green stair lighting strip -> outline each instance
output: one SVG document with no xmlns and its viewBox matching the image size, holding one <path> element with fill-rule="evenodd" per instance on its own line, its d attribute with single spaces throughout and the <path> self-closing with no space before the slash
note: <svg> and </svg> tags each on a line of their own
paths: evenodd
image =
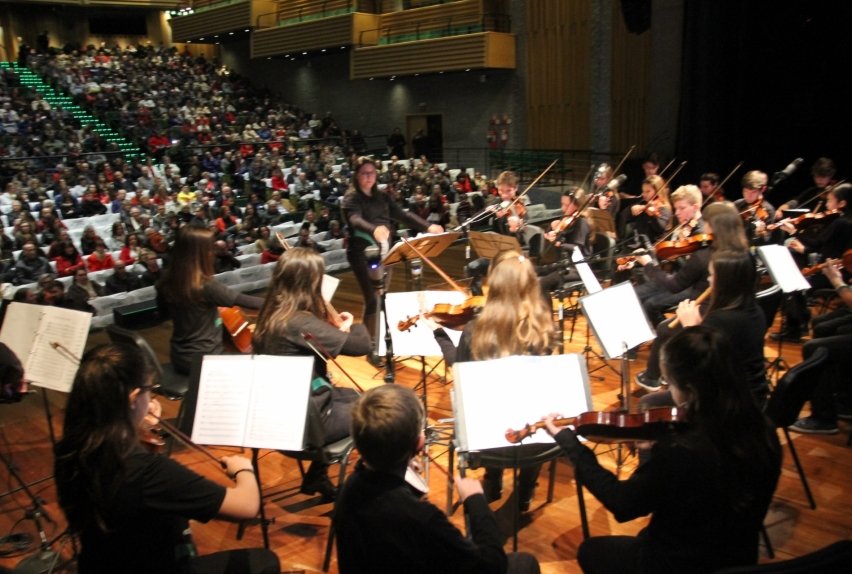
<svg viewBox="0 0 852 574">
<path fill-rule="evenodd" d="M 28 86 L 40 94 L 53 107 L 61 108 L 71 114 L 82 126 L 93 125 L 93 131 L 101 136 L 108 142 L 115 144 L 119 151 L 128 159 L 133 159 L 144 155 L 137 145 L 128 140 L 107 126 L 104 122 L 76 104 L 70 96 L 57 91 L 39 76 L 26 67 L 21 67 L 16 62 L 0 62 L 0 69 L 10 69 L 17 74 L 22 85 Z"/>
</svg>

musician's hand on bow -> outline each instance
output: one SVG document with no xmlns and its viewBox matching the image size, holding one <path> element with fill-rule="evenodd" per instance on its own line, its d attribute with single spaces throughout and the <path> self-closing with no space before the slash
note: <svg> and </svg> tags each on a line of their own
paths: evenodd
<svg viewBox="0 0 852 574">
<path fill-rule="evenodd" d="M 781 229 L 791 235 L 796 233 L 796 228 L 794 224 L 789 221 L 785 221 L 780 224 Z"/>
<path fill-rule="evenodd" d="M 390 236 L 390 231 L 388 227 L 383 225 L 380 225 L 375 228 L 373 232 L 373 236 L 376 241 L 380 243 L 387 242 Z"/>
<path fill-rule="evenodd" d="M 696 301 L 684 300 L 679 303 L 676 313 L 679 322 L 685 327 L 689 327 L 701 324 L 702 320 L 699 307 Z"/>
<path fill-rule="evenodd" d="M 479 494 L 484 494 L 483 487 L 479 480 L 472 478 L 461 478 L 457 472 L 454 476 L 454 482 L 460 498 L 462 502 L 472 495 Z"/>
<path fill-rule="evenodd" d="M 635 204 L 630 207 L 631 213 L 634 217 L 635 217 L 639 215 L 645 211 L 646 207 L 646 205 L 639 204 Z"/>
<path fill-rule="evenodd" d="M 508 230 L 512 233 L 517 232 L 520 228 L 521 223 L 521 219 L 515 215 L 511 215 L 507 219 Z"/>
</svg>

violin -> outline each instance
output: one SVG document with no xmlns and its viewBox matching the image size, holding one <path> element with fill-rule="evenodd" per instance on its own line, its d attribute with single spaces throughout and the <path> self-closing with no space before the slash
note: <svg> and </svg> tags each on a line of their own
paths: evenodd
<svg viewBox="0 0 852 574">
<path fill-rule="evenodd" d="M 845 250 L 840 261 L 835 261 L 834 266 L 838 269 L 843 269 L 852 274 L 852 248 Z M 806 277 L 811 276 L 823 270 L 830 262 L 826 261 L 826 262 L 821 263 L 802 269 L 801 273 Z"/>
<path fill-rule="evenodd" d="M 763 206 L 763 200 L 760 199 L 749 205 L 749 207 L 740 213 L 741 217 L 746 221 L 750 221 L 756 219 L 764 222 L 769 217 L 769 213 Z"/>
<path fill-rule="evenodd" d="M 655 440 L 665 434 L 681 430 L 685 426 L 683 410 L 675 407 L 652 408 L 644 412 L 632 414 L 620 411 L 592 411 L 583 413 L 575 417 L 560 418 L 553 421 L 556 426 L 574 425 L 575 432 L 594 442 L 617 442 Z M 540 429 L 545 428 L 545 421 L 525 425 L 522 430 L 506 430 L 505 439 L 514 445 L 531 436 Z"/>
<path fill-rule="evenodd" d="M 485 295 L 475 295 L 467 298 L 464 302 L 457 304 L 440 303 L 435 305 L 432 310 L 424 314 L 441 325 L 448 328 L 457 329 L 462 328 L 480 312 L 486 301 Z"/>
<path fill-rule="evenodd" d="M 819 213 L 807 213 L 791 220 L 783 220 L 777 223 L 766 226 L 770 231 L 780 227 L 785 223 L 789 223 L 796 227 L 796 233 L 814 226 L 820 224 L 824 225 L 832 221 L 842 213 L 841 210 L 837 209 Z"/>
<path fill-rule="evenodd" d="M 712 234 L 701 233 L 684 239 L 660 242 L 656 247 L 656 251 L 657 257 L 661 260 L 667 260 L 672 259 L 693 253 L 699 249 L 707 246 L 712 242 L 713 238 Z"/>
</svg>

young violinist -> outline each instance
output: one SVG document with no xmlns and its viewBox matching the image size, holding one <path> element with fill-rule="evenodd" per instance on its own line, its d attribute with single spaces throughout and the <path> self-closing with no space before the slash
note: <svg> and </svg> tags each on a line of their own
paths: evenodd
<svg viewBox="0 0 852 574">
<path fill-rule="evenodd" d="M 236 292 L 215 279 L 213 263 L 214 251 L 214 235 L 210 230 L 192 226 L 185 226 L 179 231 L 172 253 L 172 263 L 165 271 L 162 279 L 157 286 L 157 307 L 174 321 L 170 349 L 171 362 L 178 372 L 188 374 L 196 357 L 207 354 L 219 354 L 223 353 L 222 332 L 222 322 L 217 308 L 238 306 L 253 309 L 260 309 L 263 299 Z"/>
<path fill-rule="evenodd" d="M 852 248 L 852 210 L 848 207 L 852 197 L 852 184 L 842 184 L 831 189 L 826 198 L 826 213 L 831 213 L 821 218 L 830 221 L 812 234 L 797 233 L 798 229 L 793 223 L 785 222 L 781 228 L 794 237 L 786 244 L 794 254 L 807 255 L 812 264 L 827 259 L 840 259 L 848 249 Z M 785 301 L 786 327 L 783 332 L 773 333 L 769 336 L 775 340 L 782 339 L 798 343 L 802 335 L 807 334 L 810 315 L 803 292 L 799 291 L 795 293 Z M 832 288 L 825 276 L 817 274 L 808 278 L 812 288 L 817 289 Z M 849 279 L 849 274 L 845 272 L 845 279 Z"/>
<path fill-rule="evenodd" d="M 758 405 L 763 406 L 768 395 L 769 386 L 766 375 L 764 351 L 764 339 L 766 328 L 766 319 L 755 298 L 757 276 L 754 258 L 746 251 L 716 250 L 712 255 L 709 267 L 709 283 L 710 295 L 709 304 L 703 305 L 694 300 L 681 301 L 676 312 L 680 327 L 671 327 L 671 320 L 665 320 L 657 328 L 658 337 L 653 342 L 644 376 L 645 382 L 653 381 L 659 384 L 660 374 L 660 350 L 666 341 L 682 328 L 701 324 L 715 329 L 730 340 L 736 370 L 743 374 L 747 386 Z M 668 390 L 644 396 L 639 403 L 644 407 L 675 405 Z M 719 216 L 714 221 L 721 229 L 723 216 Z"/>
<path fill-rule="evenodd" d="M 708 288 L 709 263 L 712 253 L 716 251 L 734 251 L 748 253 L 748 244 L 740 216 L 731 203 L 725 202 L 714 202 L 704 208 L 703 229 L 705 233 L 712 236 L 712 243 L 708 246 L 699 247 L 676 273 L 670 274 L 664 272 L 646 255 L 640 256 L 637 261 L 645 266 L 645 272 L 651 281 L 636 288 L 637 294 L 649 320 L 655 325 L 664 321 L 663 311 L 687 299 L 695 299 Z M 643 371 L 636 375 L 636 383 L 647 390 L 654 391 L 660 388 L 659 376 L 652 368 L 650 372 Z"/>
<path fill-rule="evenodd" d="M 495 181 L 497 188 L 499 203 L 491 209 L 496 209 L 492 222 L 492 230 L 497 233 L 515 237 L 523 249 L 528 250 L 529 246 L 524 232 L 527 213 L 525 205 L 526 197 L 515 202 L 518 186 L 518 177 L 514 172 L 505 171 L 500 173 Z M 466 275 L 472 279 L 470 287 L 472 292 L 476 295 L 482 295 L 481 284 L 482 279 L 487 273 L 491 262 L 486 258 L 477 258 L 469 263 L 465 269 Z"/>
<path fill-rule="evenodd" d="M 78 565 L 80 573 L 123 572 L 132 573 L 171 572 L 215 573 L 222 572 L 276 574 L 280 571 L 277 555 L 265 549 L 243 549 L 198 556 L 189 528 L 189 519 L 204 522 L 216 517 L 244 520 L 256 517 L 260 502 L 258 485 L 249 459 L 239 456 L 225 456 L 221 460 L 234 484 L 226 487 L 206 479 L 169 458 L 146 451 L 140 444 L 139 427 L 152 404 L 151 391 L 156 385 L 155 371 L 140 351 L 129 346 L 103 345 L 90 350 L 83 357 L 67 402 L 62 438 L 56 446 L 55 473 L 59 504 L 66 516 L 71 531 L 78 535 L 82 545 Z"/>
<path fill-rule="evenodd" d="M 649 458 L 625 481 L 600 465 L 594 452 L 579 442 L 572 429 L 555 427 L 552 416 L 545 419 L 546 426 L 573 464 L 579 481 L 622 523 L 650 514 L 650 523 L 635 536 L 602 536 L 589 538 L 579 546 L 577 558 L 584 573 L 698 574 L 713 572 L 723 568 L 757 564 L 759 533 L 780 474 L 781 451 L 776 432 L 749 395 L 741 374 L 735 366 L 731 346 L 721 333 L 703 325 L 681 330 L 662 349 L 663 374 L 669 382 L 675 403 L 685 411 L 686 430 L 660 437 L 651 448 Z"/>
<path fill-rule="evenodd" d="M 563 218 L 551 223 L 551 230 L 544 236 L 546 240 L 563 250 L 563 254 L 569 255 L 566 250 L 579 249 L 584 258 L 589 255 L 588 243 L 591 230 L 589 223 L 586 218 L 579 213 L 582 201 L 582 189 L 577 187 L 562 194 L 560 201 Z M 572 265 L 570 268 L 549 272 L 540 276 L 541 289 L 548 301 L 550 300 L 550 292 L 556 290 L 562 282 L 579 281 L 579 275 Z"/>
<path fill-rule="evenodd" d="M 554 330 L 551 310 L 541 295 L 541 288 L 534 268 L 528 257 L 508 250 L 495 258 L 487 277 L 488 295 L 484 306 L 478 317 L 465 326 L 457 349 L 453 353 L 452 344 L 447 337 L 436 330 L 436 338 L 441 346 L 447 363 L 493 359 L 513 355 L 551 355 L 554 342 Z M 521 467 L 518 485 L 518 498 L 521 510 L 526 511 L 530 506 L 541 465 Z M 485 493 L 489 501 L 498 500 L 502 495 L 503 469 L 487 467 L 484 480 Z"/>
<path fill-rule="evenodd" d="M 834 162 L 830 158 L 822 157 L 816 160 L 812 166 L 811 170 L 811 174 L 813 185 L 803 191 L 793 199 L 786 202 L 777 209 L 776 219 L 781 220 L 784 216 L 784 212 L 790 209 L 805 208 L 813 209 L 817 207 L 817 198 L 823 196 L 826 189 L 833 185 L 836 172 L 836 168 Z"/>
<path fill-rule="evenodd" d="M 667 231 L 672 220 L 672 210 L 669 200 L 669 190 L 664 179 L 657 175 L 650 175 L 643 181 L 641 193 L 642 203 L 632 205 L 626 210 L 628 214 L 627 221 L 627 234 L 632 235 L 634 230 L 638 235 L 644 235 L 651 243 L 655 242 Z"/>
<path fill-rule="evenodd" d="M 379 245 L 386 251 L 392 241 L 394 223 L 404 223 L 419 231 L 425 231 L 431 233 L 442 233 L 443 229 L 440 225 L 430 224 L 422 218 L 403 209 L 385 193 L 378 188 L 377 179 L 379 167 L 374 159 L 364 156 L 357 158 L 353 166 L 353 183 L 341 201 L 342 211 L 350 231 L 350 236 L 347 246 L 347 259 L 354 273 L 364 300 L 363 322 L 374 338 L 375 321 L 379 302 L 374 285 L 370 277 L 367 257 L 364 252 L 367 247 Z M 380 361 L 372 355 L 374 364 Z"/>
<path fill-rule="evenodd" d="M 759 171 L 749 171 L 742 177 L 742 198 L 735 201 L 734 204 L 746 224 L 746 233 L 752 245 L 772 243 L 771 235 L 766 225 L 775 220 L 775 208 L 765 199 L 763 195 L 768 183 L 768 178 L 766 173 Z"/>
<path fill-rule="evenodd" d="M 417 574 L 450 573 L 538 573 L 538 564 L 532 556 L 516 553 L 506 557 L 496 518 L 488 506 L 480 483 L 472 478 L 454 477 L 454 483 L 470 520 L 470 538 L 466 537 L 448 521 L 445 514 L 405 481 L 406 470 L 412 458 L 423 449 L 425 441 L 423 430 L 425 415 L 422 403 L 412 390 L 398 385 L 383 385 L 370 390 L 362 396 L 352 412 L 352 434 L 361 459 L 343 487 L 335 512 L 338 563 L 341 574 L 387 574 L 405 571 Z"/>
<path fill-rule="evenodd" d="M 704 172 L 699 179 L 699 186 L 704 202 L 725 201 L 725 194 L 724 189 L 720 186 L 721 178 L 717 173 L 711 172 Z"/>
<path fill-rule="evenodd" d="M 647 254 L 638 256 L 635 261 L 644 267 L 643 272 L 645 282 L 637 286 L 636 291 L 650 321 L 654 324 L 661 322 L 663 311 L 687 297 L 695 297 L 706 288 L 707 263 L 709 259 L 709 247 L 696 240 L 695 248 L 678 270 L 674 274 L 667 273 Z M 689 238 L 707 233 L 701 211 L 701 193 L 695 185 L 680 186 L 671 196 L 678 224 L 671 236 L 671 241 L 664 243 L 688 242 Z"/>
<path fill-rule="evenodd" d="M 334 313 L 323 299 L 321 290 L 324 272 L 324 262 L 320 255 L 308 248 L 292 248 L 284 253 L 277 263 L 253 336 L 253 348 L 256 353 L 275 355 L 303 355 L 314 356 L 314 369 L 312 387 L 312 400 L 318 413 L 323 413 L 322 421 L 310 418 L 308 428 L 309 440 L 317 447 L 335 442 L 349 435 L 351 407 L 358 396 L 353 389 L 333 387 L 330 382 L 325 361 L 314 353 L 312 346 L 321 352 L 323 348 L 334 357 L 339 355 L 360 356 L 369 354 L 371 339 L 364 324 L 353 324 L 353 317 L 349 312 Z M 303 479 L 301 491 L 307 494 L 320 493 L 326 501 L 334 500 L 337 491 L 327 476 L 327 464 L 320 461 L 313 461 Z"/>
</svg>

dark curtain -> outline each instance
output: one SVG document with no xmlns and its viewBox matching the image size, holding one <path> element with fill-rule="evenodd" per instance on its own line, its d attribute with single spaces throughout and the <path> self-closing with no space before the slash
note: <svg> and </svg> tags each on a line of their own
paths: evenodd
<svg viewBox="0 0 852 574">
<path fill-rule="evenodd" d="M 716 171 L 724 177 L 741 159 L 747 162 L 725 187 L 739 197 L 739 180 L 745 170 L 758 169 L 771 173 L 780 170 L 796 157 L 804 157 L 805 164 L 786 186 L 777 188 L 770 201 L 778 205 L 784 197 L 810 184 L 809 167 L 818 156 L 834 158 L 841 175 L 852 173 L 852 131 L 852 91 L 845 87 L 852 70 L 852 3 L 840 1 L 810 2 L 747 2 L 731 1 L 705 2 L 693 0 L 685 2 L 682 87 L 677 149 L 677 157 L 689 160 L 688 178 L 694 182 L 703 171 Z"/>
</svg>

